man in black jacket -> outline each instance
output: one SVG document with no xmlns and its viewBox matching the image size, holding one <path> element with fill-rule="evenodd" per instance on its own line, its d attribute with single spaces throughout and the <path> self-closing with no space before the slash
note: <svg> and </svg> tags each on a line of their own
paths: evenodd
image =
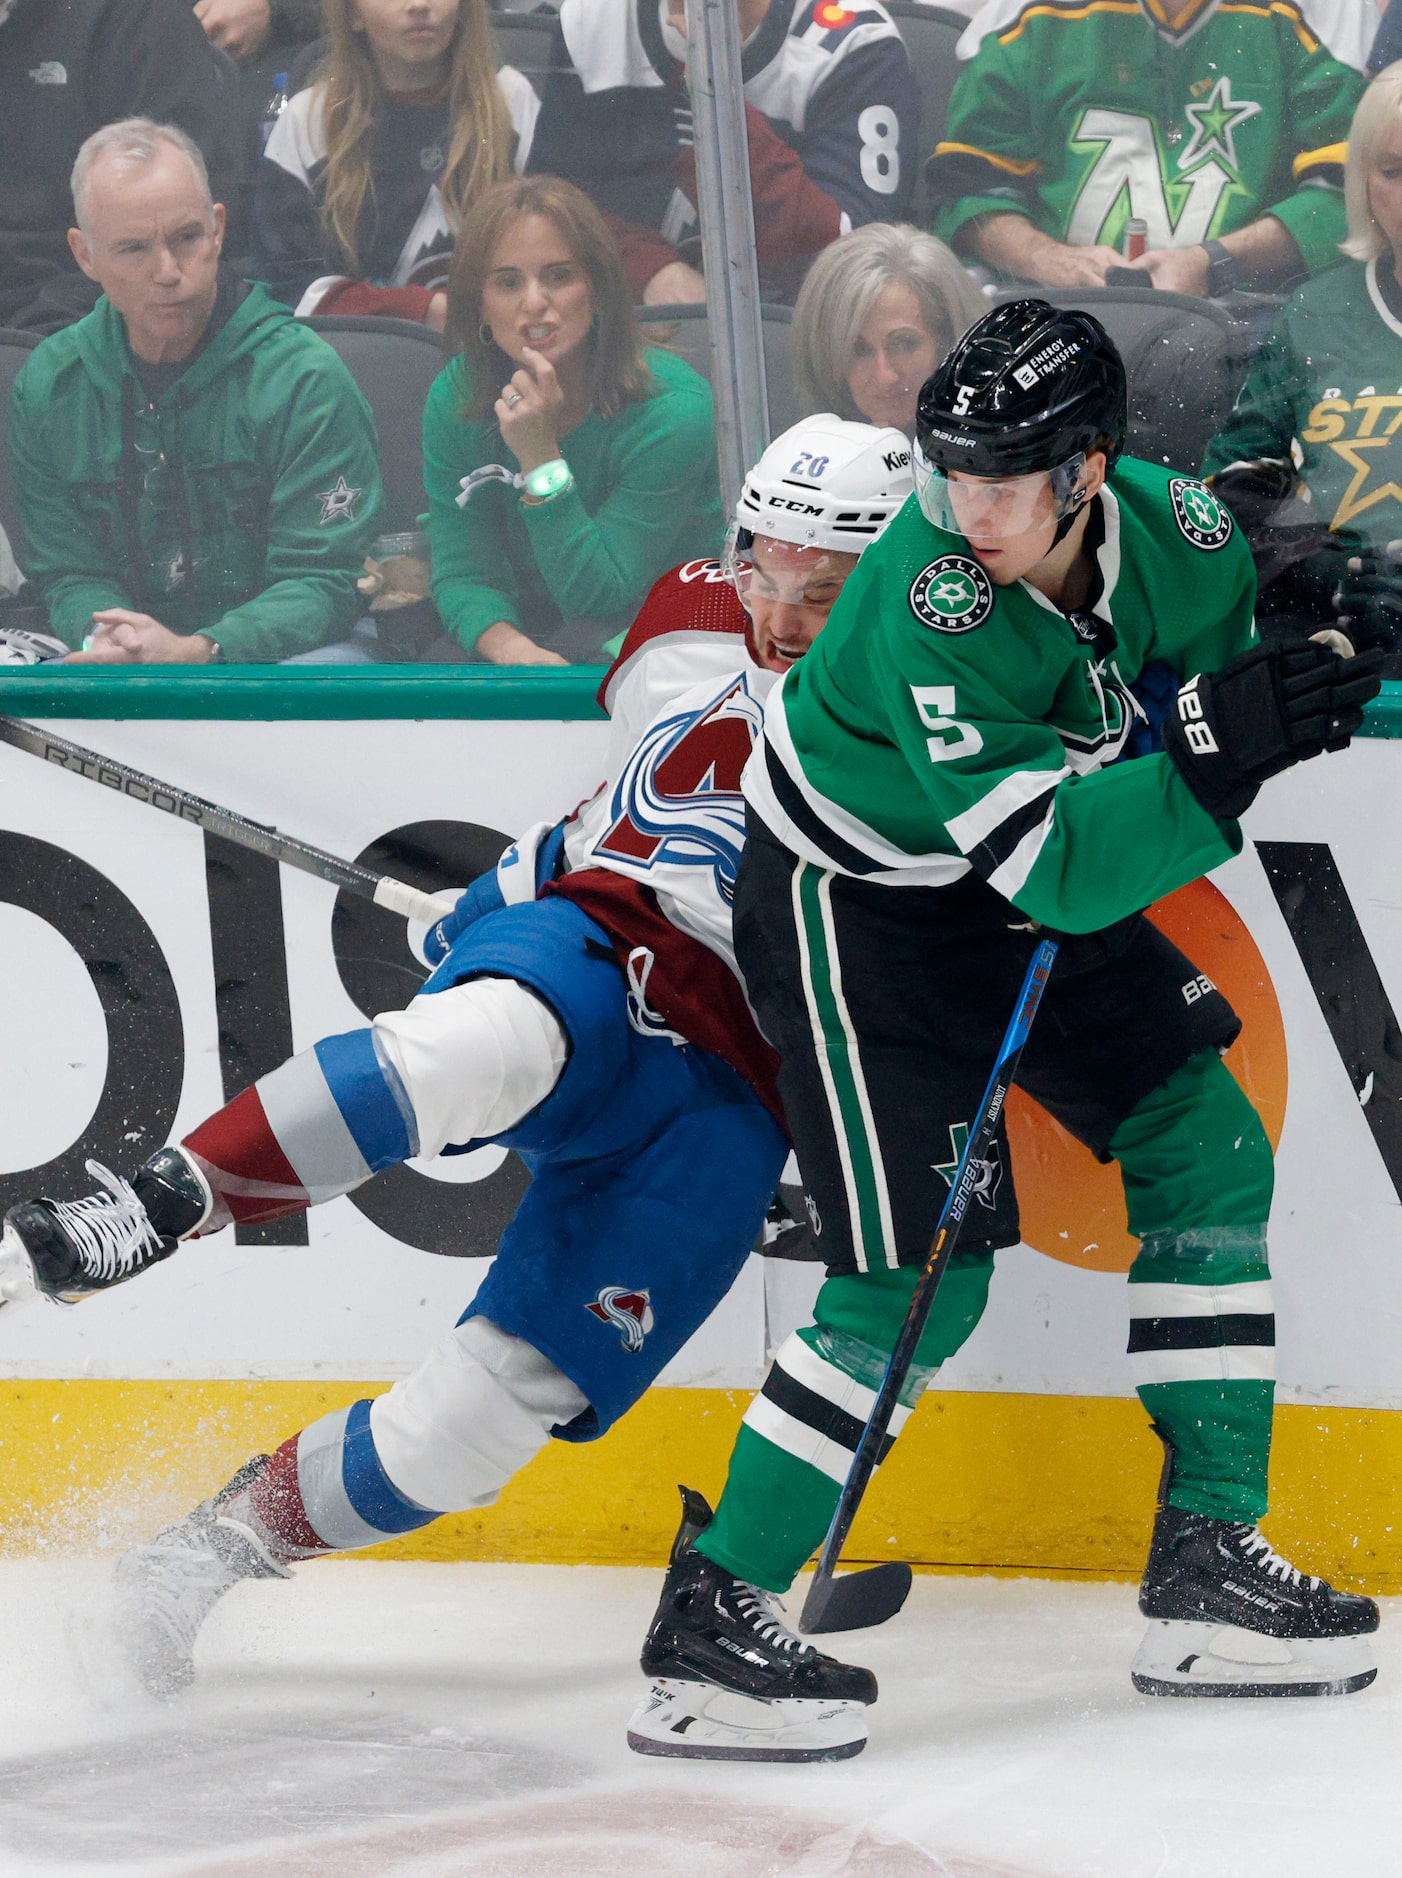
<svg viewBox="0 0 1402 1878">
<path fill-rule="evenodd" d="M 193 10 L 210 42 L 247 65 L 255 60 L 264 65 L 268 53 L 285 56 L 321 37 L 324 29 L 318 0 L 197 0 Z"/>
<path fill-rule="evenodd" d="M 236 75 L 225 57 L 208 42 L 187 0 L 0 0 L 0 325 L 52 333 L 91 310 L 99 290 L 79 272 L 68 249 L 67 232 L 73 220 L 68 177 L 83 140 L 106 123 L 138 114 L 180 126 L 197 140 L 206 159 L 216 199 L 228 199 L 236 192 L 239 157 Z"/>
</svg>

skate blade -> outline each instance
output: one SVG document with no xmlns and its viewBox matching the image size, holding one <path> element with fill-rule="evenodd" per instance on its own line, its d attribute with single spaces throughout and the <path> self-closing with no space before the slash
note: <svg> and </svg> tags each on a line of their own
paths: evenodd
<svg viewBox="0 0 1402 1878">
<path fill-rule="evenodd" d="M 704 1682 L 665 1678 L 656 1680 L 628 1725 L 627 1745 L 639 1754 L 716 1760 L 814 1763 L 853 1757 L 866 1747 L 867 1731 L 863 1705 L 851 1702 L 792 1698 L 767 1701 L 740 1695 Z"/>
<path fill-rule="evenodd" d="M 1132 1666 L 1131 1679 L 1136 1690 L 1154 1696 L 1223 1698 L 1238 1697 L 1313 1697 L 1352 1693 L 1372 1683 L 1377 1673 L 1375 1638 L 1371 1635 L 1316 1639 L 1279 1639 L 1231 1626 L 1176 1620 L 1152 1620 Z"/>
<path fill-rule="evenodd" d="M 33 1264 L 21 1238 L 7 1222 L 0 1236 L 0 1311 L 8 1306 L 26 1303 L 41 1295 L 35 1282 Z"/>
</svg>

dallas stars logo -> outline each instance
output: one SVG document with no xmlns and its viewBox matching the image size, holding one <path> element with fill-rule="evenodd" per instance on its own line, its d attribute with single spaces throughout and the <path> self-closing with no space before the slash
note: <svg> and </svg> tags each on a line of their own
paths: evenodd
<svg viewBox="0 0 1402 1878">
<path fill-rule="evenodd" d="M 1205 101 L 1185 105 L 1185 113 L 1192 127 L 1192 136 L 1177 160 L 1178 170 L 1186 171 L 1213 154 L 1220 156 L 1234 175 L 1240 173 L 1234 146 L 1235 131 L 1260 112 L 1262 107 L 1258 102 L 1235 102 L 1232 98 L 1229 78 L 1219 77 Z"/>
<path fill-rule="evenodd" d="M 1170 482 L 1169 492 L 1176 520 L 1182 534 L 1197 547 L 1210 551 L 1222 547 L 1231 536 L 1233 525 L 1229 512 L 1201 482 L 1184 478 L 1175 478 Z"/>
<path fill-rule="evenodd" d="M 917 619 L 931 629 L 949 633 L 963 633 L 975 628 L 988 618 L 993 608 L 993 590 L 986 574 L 977 561 L 963 556 L 947 555 L 928 565 L 917 575 L 909 591 L 909 604 Z"/>
<path fill-rule="evenodd" d="M 975 1164 L 977 1175 L 973 1192 L 979 1203 L 991 1211 L 995 1209 L 997 1193 L 1001 1184 L 1002 1170 L 999 1145 L 996 1140 L 991 1142 L 987 1156 Z M 951 1189 L 968 1141 L 970 1131 L 967 1123 L 950 1124 L 949 1131 L 952 1160 L 945 1164 L 932 1164 L 933 1170 L 940 1175 Z"/>
<path fill-rule="evenodd" d="M 1351 400 L 1338 388 L 1327 389 L 1322 400 L 1313 407 L 1301 438 L 1308 444 L 1323 444 L 1353 472 L 1328 525 L 1335 531 L 1386 501 L 1402 504 L 1402 485 L 1387 473 L 1396 469 L 1399 455 L 1398 435 L 1402 430 L 1402 386 L 1395 395 L 1380 393 L 1377 386 L 1368 383 Z"/>
<path fill-rule="evenodd" d="M 335 487 L 325 492 L 318 492 L 316 499 L 322 504 L 319 526 L 324 526 L 336 520 L 354 520 L 355 505 L 364 491 L 349 486 L 341 474 Z"/>
</svg>

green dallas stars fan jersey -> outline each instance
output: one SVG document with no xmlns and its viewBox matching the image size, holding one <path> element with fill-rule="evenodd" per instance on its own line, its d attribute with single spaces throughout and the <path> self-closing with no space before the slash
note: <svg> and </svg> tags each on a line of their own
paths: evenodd
<svg viewBox="0 0 1402 1878">
<path fill-rule="evenodd" d="M 1122 246 L 1126 220 L 1134 215 L 1146 221 L 1149 248 L 1185 247 L 1231 232 L 1269 212 L 1286 225 L 1312 273 L 1334 261 L 1345 230 L 1341 185 L 1347 135 L 1364 80 L 1326 51 L 1291 0 L 1249 5 L 1207 0 L 1170 31 L 1151 0 L 1030 0 L 994 0 L 976 23 L 984 36 L 954 86 L 944 136 L 928 165 L 931 191 L 944 205 L 935 228 L 946 241 L 974 217 L 994 212 L 1023 212 L 1044 232 L 1068 244 Z"/>
<path fill-rule="evenodd" d="M 764 737 L 743 774 L 746 799 L 789 850 L 819 866 L 891 885 L 945 886 L 975 870 L 1030 918 L 1062 931 L 1087 932 L 1108 925 L 1230 858 L 1242 845 L 1236 823 L 1218 823 L 1201 808 L 1167 756 L 1159 754 L 1105 767 L 1125 749 L 1137 709 L 1128 689 L 1149 660 L 1164 660 L 1183 677 L 1216 669 L 1254 643 L 1255 576 L 1249 553 L 1226 511 L 1201 484 L 1125 458 L 1092 513 L 1099 581 L 1075 623 L 1024 582 L 996 589 L 961 537 L 932 527 L 913 498 L 851 573 L 821 636 L 766 702 Z"/>
<path fill-rule="evenodd" d="M 1343 264 L 1302 288 L 1287 304 L 1238 395 L 1233 415 L 1207 448 L 1204 473 L 1216 473 L 1231 463 L 1265 457 L 1288 460 L 1298 442 L 1303 477 L 1316 513 L 1346 544 L 1379 548 L 1402 535 L 1402 319 L 1389 306 L 1378 283 L 1378 262 Z"/>
</svg>

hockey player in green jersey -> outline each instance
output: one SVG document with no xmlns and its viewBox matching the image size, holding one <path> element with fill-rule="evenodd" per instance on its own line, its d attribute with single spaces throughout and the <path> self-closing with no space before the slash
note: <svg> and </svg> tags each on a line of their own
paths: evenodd
<svg viewBox="0 0 1402 1878">
<path fill-rule="evenodd" d="M 1220 1058 L 1240 1027 L 1228 1003 L 1139 911 L 1240 850 L 1239 817 L 1264 780 L 1301 759 L 1344 746 L 1378 686 L 1373 664 L 1306 641 L 1265 649 L 1255 641 L 1252 561 L 1228 514 L 1201 484 L 1120 456 L 1127 421 L 1124 367 L 1097 321 L 1027 299 L 998 308 L 973 327 L 921 391 L 915 457 L 917 494 L 850 576 L 821 640 L 767 702 L 764 733 L 744 773 L 749 837 L 737 884 L 735 947 L 759 1023 L 782 1057 L 780 1087 L 827 1273 L 811 1325 L 783 1343 L 739 1433 L 716 1515 L 691 1493 L 642 1665 L 655 1679 L 628 1736 L 640 1752 L 787 1760 L 858 1753 L 875 1679 L 799 1642 L 773 1605 L 823 1538 L 948 1189 L 945 1146 L 968 1129 L 1039 926 L 1063 940 L 1017 1079 L 1100 1159 L 1118 1161 L 1139 1254 L 1130 1273 L 1130 1369 L 1167 1456 L 1141 1604 L 1150 1626 L 1134 1666 L 1135 1685 L 1151 1694 L 1336 1694 L 1373 1680 L 1376 1606 L 1296 1572 L 1263 1539 L 1275 1342 L 1266 1247 L 1273 1158 L 1259 1118 Z M 1006 1137 L 998 1135 L 887 1436 L 894 1439 L 922 1388 L 980 1320 L 995 1251 L 1020 1237 Z M 1152 661 L 1174 675 L 1161 752 L 1119 763 L 1141 711 L 1132 687 Z M 1216 1648 L 1225 1625 L 1270 1636 L 1269 1649 Z"/>
<path fill-rule="evenodd" d="M 1329 54 L 1293 0 L 1258 5 L 1221 0 L 990 0 L 960 44 L 977 46 L 957 79 L 942 140 L 929 163 L 930 187 L 942 208 L 935 228 L 957 250 L 1014 277 L 1048 286 L 1098 285 L 1121 259 L 1128 218 L 1140 218 L 1147 227 L 1147 253 L 1132 263 L 1161 288 L 1218 295 L 1237 283 L 1272 289 L 1332 264 L 1344 232 L 1341 177 L 1349 120 L 1363 87 L 1360 75 Z"/>
</svg>

